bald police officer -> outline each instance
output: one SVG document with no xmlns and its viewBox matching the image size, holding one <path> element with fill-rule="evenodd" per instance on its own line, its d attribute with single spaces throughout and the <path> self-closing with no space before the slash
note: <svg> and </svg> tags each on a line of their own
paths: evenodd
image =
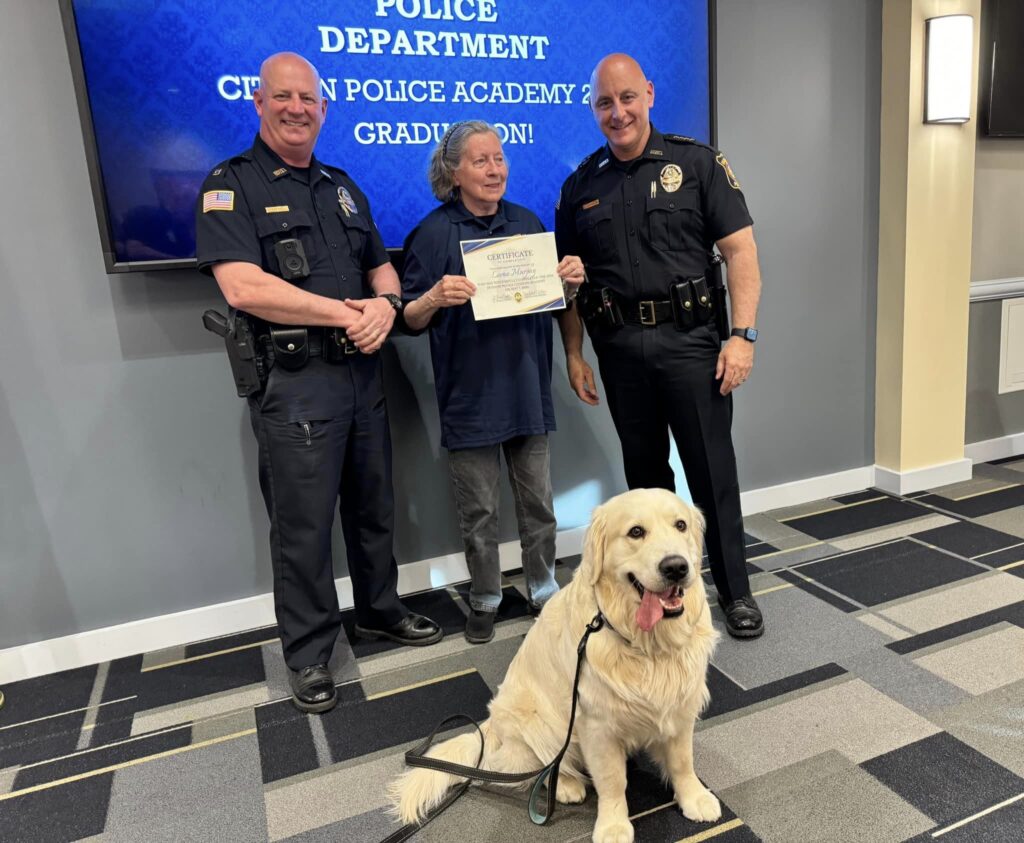
<svg viewBox="0 0 1024 843">
<path fill-rule="evenodd" d="M 621 53 L 602 58 L 591 78 L 591 109 L 607 144 L 585 159 L 563 185 L 555 218 L 559 253 L 581 255 L 589 277 L 578 306 L 559 316 L 570 381 L 579 398 L 590 405 L 599 403 L 592 371 L 582 356 L 582 318 L 591 337 L 622 450 L 628 487 L 675 488 L 669 460 L 669 429 L 676 441 L 691 494 L 707 518 L 706 539 L 711 570 L 730 634 L 744 639 L 763 633 L 762 613 L 750 593 L 735 455 L 731 439 L 732 391 L 748 378 L 752 368 L 760 278 L 751 218 L 730 165 L 720 153 L 687 137 L 660 134 L 649 122 L 649 109 L 654 105 L 654 87 L 635 60 Z M 716 245 L 726 262 L 734 328 L 731 337 L 720 337 L 715 327 L 706 277 L 712 250 Z"/>
<path fill-rule="evenodd" d="M 261 123 L 252 148 L 215 167 L 203 185 L 197 210 L 197 248 L 199 269 L 214 276 L 230 306 L 254 317 L 254 332 L 272 360 L 268 381 L 249 400 L 252 426 L 258 441 L 260 483 L 269 516 L 276 614 L 295 704 L 305 712 L 327 712 L 338 698 L 327 664 L 341 626 L 332 565 L 331 534 L 334 507 L 339 503 L 355 606 L 357 635 L 413 645 L 433 644 L 444 635 L 436 623 L 406 610 L 397 594 L 397 566 L 392 551 L 393 507 L 390 442 L 378 354 L 401 306 L 400 284 L 372 218 L 366 198 L 345 171 L 323 164 L 312 154 L 327 108 L 316 69 L 301 56 L 282 52 L 264 61 L 254 102 Z"/>
</svg>

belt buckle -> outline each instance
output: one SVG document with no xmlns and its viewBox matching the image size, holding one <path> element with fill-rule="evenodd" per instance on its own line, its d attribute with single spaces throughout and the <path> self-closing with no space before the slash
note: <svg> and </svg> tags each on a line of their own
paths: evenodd
<svg viewBox="0 0 1024 843">
<path fill-rule="evenodd" d="M 328 331 L 329 341 L 341 349 L 343 356 L 355 354 L 358 350 L 342 329 L 335 328 Z"/>
<path fill-rule="evenodd" d="M 652 300 L 650 301 L 639 301 L 639 312 L 641 324 L 645 326 L 656 326 L 655 302 Z"/>
</svg>

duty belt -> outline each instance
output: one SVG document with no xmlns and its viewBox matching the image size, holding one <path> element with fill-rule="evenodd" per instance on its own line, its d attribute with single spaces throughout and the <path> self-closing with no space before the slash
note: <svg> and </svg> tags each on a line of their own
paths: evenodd
<svg viewBox="0 0 1024 843">
<path fill-rule="evenodd" d="M 358 348 L 347 336 L 344 330 L 339 328 L 311 327 L 275 327 L 270 329 L 269 334 L 262 336 L 267 356 L 270 360 L 287 369 L 294 370 L 302 368 L 310 357 L 320 357 L 331 363 L 342 363 L 345 358 L 358 352 Z"/>
</svg>

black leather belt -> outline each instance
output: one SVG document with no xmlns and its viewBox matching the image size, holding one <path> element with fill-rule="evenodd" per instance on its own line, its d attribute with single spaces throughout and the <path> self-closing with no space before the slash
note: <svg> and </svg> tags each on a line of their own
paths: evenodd
<svg viewBox="0 0 1024 843">
<path fill-rule="evenodd" d="M 283 329 L 277 332 L 277 341 L 280 348 L 276 348 L 269 333 L 261 336 L 266 355 L 272 361 L 295 353 L 305 357 L 320 357 L 334 363 L 342 361 L 345 357 L 358 353 L 358 348 L 347 336 L 344 330 L 339 328 L 327 328 L 318 326 L 307 328 L 303 337 L 301 327 Z M 304 339 L 308 354 L 304 354 L 302 348 Z M 294 330 L 295 337 L 288 336 Z"/>
<path fill-rule="evenodd" d="M 674 321 L 672 305 L 671 300 L 655 301 L 650 300 L 637 302 L 620 299 L 619 303 L 623 321 L 630 324 L 638 324 L 646 326 L 651 326 Z"/>
</svg>

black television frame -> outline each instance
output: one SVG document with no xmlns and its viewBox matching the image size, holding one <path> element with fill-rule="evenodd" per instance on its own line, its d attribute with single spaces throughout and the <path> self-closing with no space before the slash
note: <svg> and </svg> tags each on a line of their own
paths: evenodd
<svg viewBox="0 0 1024 843">
<path fill-rule="evenodd" d="M 71 74 L 82 128 L 84 148 L 106 272 L 110 274 L 196 268 L 196 258 L 140 261 L 118 261 L 115 254 L 113 233 L 105 191 L 83 62 L 78 36 L 73 0 L 58 0 L 69 58 Z M 717 31 L 716 0 L 707 0 L 708 38 L 708 69 L 709 139 L 712 146 L 717 146 L 717 132 L 716 35 Z M 388 253 L 400 269 L 402 259 L 401 247 L 387 246 Z"/>
</svg>

